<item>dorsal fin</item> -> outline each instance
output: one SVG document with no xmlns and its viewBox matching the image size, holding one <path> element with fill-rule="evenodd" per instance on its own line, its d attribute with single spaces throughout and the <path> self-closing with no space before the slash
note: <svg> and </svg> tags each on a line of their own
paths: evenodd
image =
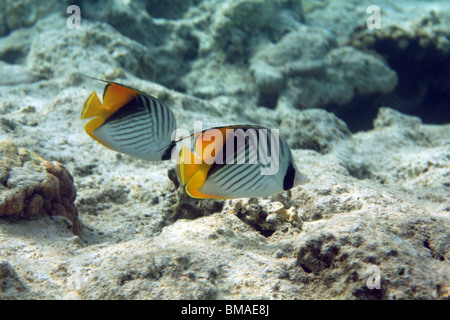
<svg viewBox="0 0 450 320">
<path fill-rule="evenodd" d="M 202 132 L 196 140 L 195 149 L 197 156 L 201 157 L 203 161 L 209 164 L 213 163 L 215 158 L 219 153 L 223 146 L 226 140 L 226 128 L 212 128 L 214 129 L 209 129 Z M 206 132 L 210 132 L 211 134 L 208 141 L 204 139 Z M 214 140 L 211 138 L 214 137 Z"/>
<path fill-rule="evenodd" d="M 123 106 L 127 103 L 137 94 L 139 94 L 139 91 L 125 86 L 110 82 L 105 86 L 103 97 L 103 106 L 112 112 L 114 112 L 118 109 Z"/>
</svg>

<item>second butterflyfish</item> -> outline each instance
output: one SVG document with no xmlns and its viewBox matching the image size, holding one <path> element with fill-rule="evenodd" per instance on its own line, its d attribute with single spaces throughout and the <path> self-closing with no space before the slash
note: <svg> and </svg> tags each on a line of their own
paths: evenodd
<svg viewBox="0 0 450 320">
<path fill-rule="evenodd" d="M 192 150 L 184 145 L 179 154 L 177 169 L 178 176 L 188 195 L 194 198 L 203 198 L 223 199 L 244 198 L 269 196 L 295 187 L 303 183 L 308 182 L 308 178 L 298 170 L 294 161 L 290 147 L 285 140 L 280 137 L 277 130 L 272 130 L 264 127 L 249 125 L 241 125 L 212 128 L 193 135 L 195 138 Z"/>
<path fill-rule="evenodd" d="M 171 152 L 176 143 L 172 141 L 172 133 L 176 128 L 176 119 L 171 109 L 156 98 L 144 92 L 113 82 L 105 81 L 106 83 L 103 94 L 103 104 L 99 99 L 95 90 L 87 99 L 82 110 L 81 119 L 94 118 L 85 124 L 85 131 L 93 138 L 110 149 L 146 160 L 153 161 L 167 160 L 171 158 Z"/>
</svg>

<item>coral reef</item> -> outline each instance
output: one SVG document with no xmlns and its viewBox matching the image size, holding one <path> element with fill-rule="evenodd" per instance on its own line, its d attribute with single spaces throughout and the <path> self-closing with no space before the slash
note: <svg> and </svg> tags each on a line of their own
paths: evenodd
<svg viewBox="0 0 450 320">
<path fill-rule="evenodd" d="M 17 147 L 11 142 L 7 140 L 0 140 L 1 167 L 0 168 L 1 175 L 0 177 L 2 185 L 0 189 L 0 216 L 4 217 L 25 218 L 33 217 L 39 214 L 46 214 L 52 216 L 59 216 L 67 218 L 71 224 L 71 228 L 74 234 L 79 234 L 81 231 L 81 225 L 78 219 L 78 213 L 74 203 L 76 196 L 76 191 L 71 174 L 67 170 L 61 163 L 45 161 L 34 153 Z"/>
</svg>

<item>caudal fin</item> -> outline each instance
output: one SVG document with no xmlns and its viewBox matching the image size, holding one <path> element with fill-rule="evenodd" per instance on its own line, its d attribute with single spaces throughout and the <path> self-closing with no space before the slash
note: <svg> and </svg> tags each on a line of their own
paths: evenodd
<svg viewBox="0 0 450 320">
<path fill-rule="evenodd" d="M 91 118 L 100 114 L 103 108 L 103 106 L 98 97 L 96 92 L 94 91 L 87 99 L 84 104 L 81 116 L 81 119 L 86 119 Z"/>
</svg>

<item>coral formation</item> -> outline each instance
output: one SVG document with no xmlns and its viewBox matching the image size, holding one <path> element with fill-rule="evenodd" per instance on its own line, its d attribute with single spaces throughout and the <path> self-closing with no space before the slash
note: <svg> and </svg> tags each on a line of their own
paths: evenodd
<svg viewBox="0 0 450 320">
<path fill-rule="evenodd" d="M 0 169 L 1 175 L 0 216 L 6 217 L 23 218 L 28 218 L 33 217 L 39 214 L 46 214 L 52 216 L 61 216 L 67 218 L 72 225 L 71 228 L 74 234 L 79 234 L 81 231 L 81 225 L 78 219 L 78 213 L 74 203 L 76 196 L 76 191 L 73 181 L 73 177 L 61 163 L 56 162 L 54 163 L 44 160 L 32 152 L 19 148 L 11 142 L 7 140 L 0 140 L 1 167 Z"/>
</svg>

